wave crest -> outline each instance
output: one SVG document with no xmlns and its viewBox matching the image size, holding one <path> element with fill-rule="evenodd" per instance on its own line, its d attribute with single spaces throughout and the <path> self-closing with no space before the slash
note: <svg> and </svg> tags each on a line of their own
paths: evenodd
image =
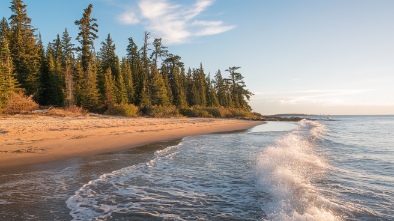
<svg viewBox="0 0 394 221">
<path fill-rule="evenodd" d="M 276 141 L 275 144 L 264 149 L 258 157 L 257 167 L 260 183 L 265 190 L 268 190 L 272 198 L 271 202 L 266 205 L 264 209 L 267 212 L 269 220 L 342 220 L 331 211 L 334 205 L 322 196 L 314 183 L 320 180 L 328 166 L 325 159 L 315 153 L 314 150 L 315 145 L 314 141 L 322 136 L 326 131 L 325 126 L 314 121 L 303 120 L 299 122 L 299 127 L 295 130 Z"/>
</svg>

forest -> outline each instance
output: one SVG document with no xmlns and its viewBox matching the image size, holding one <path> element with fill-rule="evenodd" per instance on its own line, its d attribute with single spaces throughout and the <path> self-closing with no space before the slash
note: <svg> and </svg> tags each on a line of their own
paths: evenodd
<svg viewBox="0 0 394 221">
<path fill-rule="evenodd" d="M 240 67 L 233 66 L 224 71 L 225 77 L 219 69 L 212 78 L 205 72 L 202 64 L 197 68 L 186 68 L 179 55 L 171 54 L 167 47 L 162 44 L 162 38 L 151 39 L 150 32 L 143 33 L 143 46 L 137 46 L 132 37 L 128 38 L 127 55 L 119 59 L 115 52 L 116 46 L 109 33 L 97 51 L 94 46 L 94 42 L 98 37 L 99 28 L 97 19 L 92 17 L 93 4 L 83 10 L 81 18 L 76 20 L 75 24 L 78 28 L 79 32 L 75 39 L 78 44 L 73 44 L 73 38 L 66 29 L 45 46 L 41 39 L 41 34 L 37 35 L 37 29 L 31 25 L 31 19 L 27 14 L 27 7 L 22 0 L 13 0 L 10 7 L 12 14 L 8 19 L 2 18 L 0 25 L 0 113 L 11 114 L 31 110 L 40 106 L 50 106 L 68 109 L 81 109 L 97 113 L 130 116 L 135 116 L 139 115 L 157 117 L 165 117 L 181 115 L 193 117 L 246 117 L 257 114 L 252 112 L 248 102 L 253 94 L 247 89 L 242 74 L 238 72 Z"/>
</svg>

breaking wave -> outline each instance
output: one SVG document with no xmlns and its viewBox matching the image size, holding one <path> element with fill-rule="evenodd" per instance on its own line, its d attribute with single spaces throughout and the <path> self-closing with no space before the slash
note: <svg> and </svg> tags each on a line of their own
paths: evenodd
<svg viewBox="0 0 394 221">
<path fill-rule="evenodd" d="M 337 206 L 319 193 L 319 189 L 315 184 L 322 180 L 329 164 L 313 150 L 316 148 L 316 141 L 322 137 L 326 131 L 325 126 L 315 121 L 301 120 L 297 129 L 278 139 L 273 145 L 266 148 L 258 155 L 257 167 L 260 184 L 263 190 L 268 192 L 272 198 L 270 202 L 263 206 L 266 212 L 269 220 L 341 220 L 340 216 L 336 215 L 335 212 Z"/>
</svg>

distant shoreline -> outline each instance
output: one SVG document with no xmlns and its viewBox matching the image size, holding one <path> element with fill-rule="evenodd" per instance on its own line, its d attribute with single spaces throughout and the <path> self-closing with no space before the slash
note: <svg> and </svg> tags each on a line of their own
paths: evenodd
<svg viewBox="0 0 394 221">
<path fill-rule="evenodd" d="M 24 115 L 17 117 L 0 117 L 0 169 L 56 161 L 74 157 L 79 157 L 127 149 L 162 141 L 169 141 L 184 138 L 182 137 L 222 132 L 228 132 L 247 129 L 265 123 L 262 121 L 255 121 L 231 119 L 193 118 L 135 118 L 91 116 L 87 117 L 60 117 L 33 115 Z"/>
</svg>

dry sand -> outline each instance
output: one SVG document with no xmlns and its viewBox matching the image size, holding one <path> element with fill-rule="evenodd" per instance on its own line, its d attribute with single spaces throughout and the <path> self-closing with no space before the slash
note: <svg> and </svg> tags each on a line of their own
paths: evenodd
<svg viewBox="0 0 394 221">
<path fill-rule="evenodd" d="M 35 115 L 20 115 L 22 116 L 4 117 L 0 117 L 0 168 L 12 167 L 31 164 L 61 160 L 66 158 L 96 154 L 117 151 L 161 141 L 175 140 L 188 136 L 220 132 L 225 132 L 248 129 L 256 125 L 262 124 L 262 122 L 230 119 L 172 118 L 163 119 L 147 118 L 129 118 L 101 116 L 75 117 L 58 117 Z"/>
</svg>

